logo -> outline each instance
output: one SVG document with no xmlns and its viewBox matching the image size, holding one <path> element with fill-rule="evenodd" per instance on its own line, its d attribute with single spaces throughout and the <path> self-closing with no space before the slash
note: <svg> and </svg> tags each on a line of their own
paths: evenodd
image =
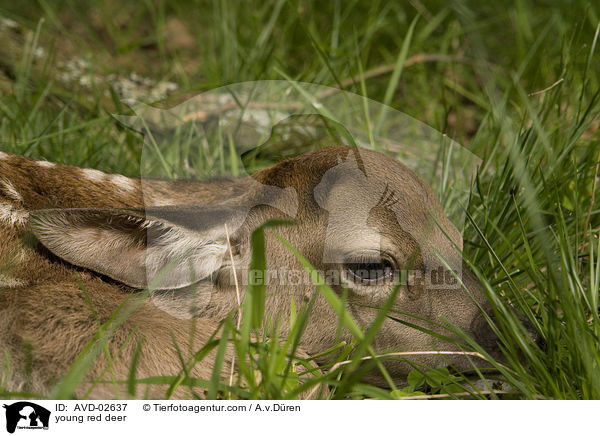
<svg viewBox="0 0 600 436">
<path fill-rule="evenodd" d="M 51 412 L 43 407 L 31 402 L 22 401 L 7 405 L 2 405 L 6 410 L 6 428 L 9 433 L 14 433 L 16 429 L 41 429 L 48 430 Z"/>
</svg>

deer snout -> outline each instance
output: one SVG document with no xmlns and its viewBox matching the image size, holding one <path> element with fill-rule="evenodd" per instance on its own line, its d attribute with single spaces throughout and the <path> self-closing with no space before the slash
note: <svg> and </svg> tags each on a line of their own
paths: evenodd
<svg viewBox="0 0 600 436">
<path fill-rule="evenodd" d="M 481 312 L 474 318 L 471 324 L 471 331 L 478 344 L 482 346 L 485 350 L 489 352 L 491 356 L 497 359 L 502 359 L 502 355 L 499 344 L 499 339 L 495 333 L 492 326 L 497 324 L 497 318 L 488 310 L 485 314 Z M 544 340 L 534 327 L 533 324 L 523 317 L 519 319 L 523 326 L 533 341 L 543 352 L 547 347 Z"/>
<path fill-rule="evenodd" d="M 474 338 L 481 347 L 492 355 L 492 357 L 497 358 L 501 357 L 501 354 L 498 342 L 498 338 L 493 329 L 491 323 L 494 323 L 494 318 L 490 311 L 486 312 L 487 313 L 481 312 L 476 315 L 471 324 L 470 329 Z"/>
<path fill-rule="evenodd" d="M 477 343 L 495 358 L 499 358 L 502 356 L 498 342 L 498 338 L 494 330 L 495 320 L 492 310 L 488 301 L 485 297 L 482 291 L 482 285 L 473 272 L 463 263 L 463 280 L 472 297 L 478 305 L 478 309 L 470 324 L 469 330 Z"/>
<path fill-rule="evenodd" d="M 489 303 L 483 294 L 481 284 L 469 268 L 463 262 L 463 280 L 472 295 L 477 301 L 481 308 L 471 321 L 470 332 L 479 344 L 495 358 L 501 358 L 501 354 L 497 336 L 493 326 L 498 326 L 498 321 L 494 315 Z M 546 350 L 546 343 L 530 321 L 523 316 L 518 316 L 518 319 L 534 343 L 542 350 Z"/>
</svg>

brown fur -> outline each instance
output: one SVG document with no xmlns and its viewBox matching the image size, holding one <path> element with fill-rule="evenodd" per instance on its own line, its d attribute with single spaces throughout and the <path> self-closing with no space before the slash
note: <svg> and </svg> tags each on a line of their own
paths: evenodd
<svg viewBox="0 0 600 436">
<path fill-rule="evenodd" d="M 142 350 L 136 376 L 140 378 L 181 373 L 181 364 L 173 346 L 173 337 L 187 357 L 200 348 L 223 318 L 236 307 L 236 291 L 230 272 L 248 266 L 250 232 L 269 218 L 294 218 L 297 224 L 276 229 L 318 268 L 327 269 L 321 258 L 326 240 L 340 248 L 356 243 L 369 248 L 371 229 L 378 244 L 398 258 L 411 258 L 417 268 L 438 264 L 432 248 L 461 264 L 452 244 L 460 244 L 460 234 L 446 218 L 431 189 L 406 167 L 376 152 L 334 146 L 282 162 L 243 180 L 209 183 L 140 181 L 99 173 L 86 173 L 75 167 L 44 164 L 19 156 L 0 154 L 0 355 L 11 355 L 12 373 L 6 384 L 12 390 L 29 390 L 45 394 L 66 371 L 106 321 L 125 300 L 136 300 L 137 293 L 118 281 L 132 285 L 114 267 L 94 268 L 95 253 L 102 260 L 104 234 L 87 232 L 95 238 L 78 250 L 65 248 L 66 241 L 53 241 L 58 233 L 69 238 L 70 229 L 56 230 L 58 218 L 53 218 L 50 240 L 34 229 L 46 248 L 32 234 L 28 216 L 42 209 L 65 210 L 60 219 L 69 221 L 72 213 L 85 222 L 88 216 L 70 208 L 119 209 L 121 214 L 151 206 L 204 204 L 218 206 L 249 204 L 250 213 L 229 237 L 236 258 L 232 266 L 226 252 L 212 282 L 193 285 L 190 294 L 209 293 L 209 298 L 192 313 L 167 293 L 159 299 L 144 300 L 106 341 L 116 379 L 126 379 L 137 346 Z M 484 333 L 471 330 L 480 316 L 477 304 L 486 306 L 475 280 L 465 268 L 462 277 L 472 291 L 425 290 L 416 286 L 399 291 L 394 309 L 439 321 L 440 315 L 477 336 Z M 381 352 L 453 349 L 448 344 L 391 320 L 386 320 L 373 345 Z M 335 313 L 322 297 L 318 297 L 301 345 L 310 354 L 322 352 L 340 339 Z M 268 288 L 267 313 L 286 330 L 291 298 L 299 308 L 315 291 L 314 286 L 279 283 Z M 350 217 L 358 205 L 356 199 L 344 204 L 345 192 L 372 201 L 369 189 L 377 190 L 381 184 L 394 195 L 395 207 L 380 203 L 369 210 L 366 229 L 328 227 L 337 211 Z M 367 306 L 382 305 L 392 288 L 379 286 L 350 293 L 346 306 L 359 326 L 366 327 L 374 320 L 376 310 Z M 302 270 L 298 261 L 271 232 L 267 231 L 267 265 Z M 341 162 L 355 159 L 359 174 L 370 175 L 362 185 L 340 172 L 320 195 L 319 190 L 325 174 Z M 265 195 L 264 184 L 297 192 L 297 205 L 292 206 L 285 195 L 271 202 L 255 201 Z M 105 378 L 108 366 L 105 353 L 101 351 L 85 379 Z M 124 393 L 110 384 L 97 386 L 90 395 L 94 398 L 107 398 Z M 412 366 L 394 361 L 387 366 L 391 374 L 401 381 Z M 115 262 L 124 264 L 149 243 L 138 237 L 126 247 L 133 254 Z M 210 357 L 192 368 L 192 377 L 210 378 Z M 111 219 L 99 227 L 117 235 L 125 232 Z M 436 366 L 448 363 L 436 356 L 421 357 L 422 364 Z M 157 388 L 137 395 L 161 396 L 165 393 Z M 448 359 L 458 367 L 469 366 L 463 358 Z M 190 393 L 182 388 L 174 395 L 184 397 Z M 282 205 L 298 212 L 289 217 Z M 335 201 L 335 211 L 327 211 L 327 204 Z M 342 330 L 341 339 L 351 340 L 350 334 Z M 206 235 L 205 229 L 192 229 L 195 234 Z M 414 318 L 398 315 L 402 319 L 417 323 Z M 83 386 L 76 394 L 83 395 L 88 386 Z M 371 380 L 381 381 L 376 374 Z"/>
</svg>

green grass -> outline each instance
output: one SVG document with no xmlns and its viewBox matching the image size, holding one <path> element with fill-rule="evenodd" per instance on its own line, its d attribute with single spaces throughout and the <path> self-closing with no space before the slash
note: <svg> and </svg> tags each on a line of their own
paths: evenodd
<svg viewBox="0 0 600 436">
<path fill-rule="evenodd" d="M 388 104 L 450 136 L 483 159 L 469 198 L 464 257 L 483 283 L 495 314 L 495 324 L 506 359 L 490 363 L 501 373 L 512 394 L 492 393 L 488 397 L 600 399 L 600 320 L 598 315 L 600 287 L 600 237 L 599 166 L 600 158 L 599 7 L 593 3 L 556 1 L 540 6 L 533 2 L 416 1 L 412 2 L 314 1 L 230 2 L 189 1 L 103 2 L 97 5 L 42 0 L 0 4 L 0 15 L 18 22 L 18 30 L 0 26 L 0 150 L 133 176 L 141 174 L 142 139 L 119 123 L 111 114 L 124 112 L 118 82 L 106 80 L 110 74 L 127 77 L 132 71 L 158 81 L 171 81 L 179 86 L 165 102 L 146 101 L 168 107 L 198 92 L 241 81 L 286 78 L 342 88 Z M 231 387 L 220 383 L 218 368 L 211 380 L 191 380 L 184 372 L 160 379 L 137 380 L 133 367 L 127 385 L 131 393 L 153 383 L 200 385 L 213 398 L 291 398 L 322 383 L 330 386 L 329 398 L 395 398 L 427 395 L 445 398 L 483 397 L 458 375 L 416 367 L 406 387 L 391 386 L 386 390 L 363 384 L 357 378 L 358 361 L 373 354 L 370 345 L 374 331 L 363 331 L 344 315 L 340 322 L 353 333 L 356 344 L 341 343 L 330 352 L 338 357 L 327 373 L 313 372 L 302 385 L 287 356 L 294 355 L 308 315 L 308 308 L 292 308 L 290 336 L 251 341 L 250 337 L 262 315 L 261 290 L 257 288 L 246 301 L 241 326 L 228 317 L 220 331 L 232 336 L 241 370 Z M 217 131 L 217 144 L 194 169 L 204 174 L 239 173 L 232 138 Z M 78 384 L 92 355 L 103 352 L 101 339 L 119 324 L 120 315 L 116 313 L 54 392 L 53 397 L 68 397 Z M 67 60 L 85 58 L 87 79 L 64 82 Z M 547 343 L 545 352 L 536 347 L 520 322 L 525 316 Z M 211 348 L 223 349 L 224 341 L 214 340 L 197 352 L 194 361 L 201 360 Z M 319 290 L 335 308 L 341 305 L 340 297 L 322 285 Z M 344 133 L 329 125 L 320 140 L 344 139 Z M 184 150 L 193 146 L 186 131 L 174 132 Z M 255 249 L 253 258 L 259 267 L 265 250 Z M 263 166 L 273 156 L 259 157 L 252 165 Z M 181 167 L 176 155 L 166 159 L 175 169 Z M 486 353 L 473 342 L 466 351 Z M 304 358 L 305 368 L 315 368 L 315 362 Z"/>
</svg>

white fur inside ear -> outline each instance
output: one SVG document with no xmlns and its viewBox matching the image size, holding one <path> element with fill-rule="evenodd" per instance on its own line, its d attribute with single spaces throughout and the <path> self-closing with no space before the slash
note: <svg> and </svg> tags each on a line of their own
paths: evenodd
<svg viewBox="0 0 600 436">
<path fill-rule="evenodd" d="M 62 211 L 42 211 L 34 214 L 31 227 L 36 237 L 51 251 L 59 257 L 74 265 L 81 266 L 111 277 L 133 287 L 143 287 L 145 283 L 144 260 L 145 247 L 128 233 L 114 229 L 109 226 L 89 225 L 83 216 L 66 210 Z M 144 219 L 131 217 L 131 221 L 142 227 L 144 223 Z"/>
<path fill-rule="evenodd" d="M 178 227 L 172 227 L 166 230 L 158 232 L 151 228 L 149 229 L 146 256 L 146 268 L 149 284 L 156 289 L 171 289 L 180 288 L 208 277 L 220 267 L 227 250 L 227 242 L 222 239 L 222 235 L 217 232 L 205 232 L 201 234 Z"/>
<path fill-rule="evenodd" d="M 132 287 L 158 289 L 179 289 L 198 282 L 208 277 L 220 267 L 228 247 L 222 230 L 218 227 L 199 232 L 176 226 L 170 222 L 130 215 L 125 211 L 121 212 L 85 210 L 52 210 L 35 212 L 31 224 L 33 233 L 50 251 L 70 263 L 101 273 Z"/>
</svg>

